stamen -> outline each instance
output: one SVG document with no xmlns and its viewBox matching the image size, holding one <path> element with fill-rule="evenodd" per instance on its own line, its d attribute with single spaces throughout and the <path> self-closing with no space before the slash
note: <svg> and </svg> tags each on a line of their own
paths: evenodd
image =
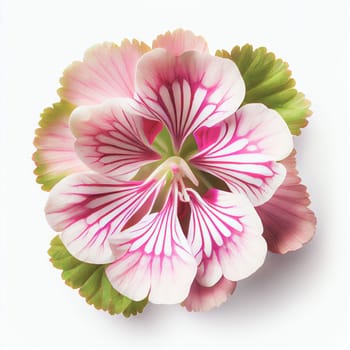
<svg viewBox="0 0 350 350">
<path fill-rule="evenodd" d="M 186 177 L 196 186 L 199 186 L 199 181 L 195 176 L 187 163 L 181 158 L 177 156 L 174 156 L 169 158 L 154 170 L 147 180 L 150 180 L 155 178 L 159 178 L 170 175 L 174 177 L 177 181 L 181 180 L 183 184 L 183 178 Z M 184 184 L 184 188 L 186 188 L 185 186 Z"/>
<path fill-rule="evenodd" d="M 190 198 L 188 194 L 186 189 L 186 185 L 185 185 L 182 177 L 178 179 L 178 181 L 180 185 L 181 191 L 179 192 L 180 200 L 184 202 L 189 202 L 190 200 Z"/>
<path fill-rule="evenodd" d="M 181 163 L 181 169 L 184 175 L 196 186 L 200 185 L 198 180 L 195 176 L 187 163 L 181 158 L 180 157 Z"/>
</svg>

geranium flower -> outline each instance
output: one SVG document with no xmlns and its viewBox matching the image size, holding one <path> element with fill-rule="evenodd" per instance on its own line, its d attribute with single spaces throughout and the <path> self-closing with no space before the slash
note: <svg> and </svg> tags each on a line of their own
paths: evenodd
<svg viewBox="0 0 350 350">
<path fill-rule="evenodd" d="M 187 31 L 178 30 L 158 37 L 153 43 L 152 51 L 143 43 L 124 41 L 120 47 L 107 43 L 93 47 L 87 52 L 83 62 L 75 62 L 65 71 L 59 96 L 76 106 L 71 115 L 39 135 L 37 145 L 44 145 L 48 138 L 58 140 L 53 147 L 42 147 L 41 158 L 48 159 L 48 170 L 62 164 L 62 179 L 51 191 L 46 208 L 48 222 L 54 230 L 61 233 L 61 240 L 72 255 L 83 262 L 107 265 L 106 274 L 115 290 L 136 301 L 148 298 L 152 303 L 182 303 L 190 310 L 206 310 L 223 303 L 235 288 L 236 282 L 251 275 L 264 263 L 268 245 L 272 251 L 281 252 L 296 249 L 312 237 L 314 217 L 307 207 L 307 194 L 295 170 L 292 136 L 285 122 L 277 112 L 259 103 L 241 105 L 245 95 L 245 85 L 237 66 L 230 60 L 210 55 L 205 40 Z M 295 233 L 296 225 L 303 228 Z M 296 223 L 293 216 L 300 216 Z"/>
</svg>

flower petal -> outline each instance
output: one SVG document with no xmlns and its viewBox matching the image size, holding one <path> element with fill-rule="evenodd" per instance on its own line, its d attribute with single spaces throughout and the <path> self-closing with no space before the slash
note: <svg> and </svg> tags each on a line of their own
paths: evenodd
<svg viewBox="0 0 350 350">
<path fill-rule="evenodd" d="M 147 139 L 149 144 L 152 144 L 162 129 L 163 127 L 162 123 L 160 122 L 144 118 L 142 118 L 142 128 Z"/>
<path fill-rule="evenodd" d="M 37 182 L 41 184 L 44 190 L 49 190 L 58 182 L 66 176 L 73 173 L 87 170 L 87 167 L 84 165 L 76 154 L 74 148 L 74 138 L 69 128 L 68 121 L 71 113 L 74 107 L 66 102 L 62 101 L 58 103 L 55 103 L 52 107 L 45 109 L 41 116 L 40 128 L 36 130 L 36 136 L 34 140 L 34 144 L 38 150 L 32 155 L 37 167 L 34 172 L 37 176 Z"/>
<path fill-rule="evenodd" d="M 62 87 L 58 91 L 61 98 L 66 100 L 76 105 L 86 105 L 102 103 L 107 99 L 115 97 L 133 97 L 134 91 L 134 79 L 136 63 L 143 54 L 149 50 L 148 46 L 135 40 L 132 41 L 124 40 L 120 46 L 113 43 L 107 42 L 100 44 L 94 46 L 87 51 L 82 62 L 75 62 L 66 69 L 61 80 Z"/>
<path fill-rule="evenodd" d="M 227 301 L 228 297 L 233 293 L 236 287 L 237 283 L 226 279 L 223 276 L 216 284 L 210 287 L 205 287 L 199 284 L 197 280 L 193 282 L 188 296 L 182 304 L 189 311 L 193 311 L 197 312 L 202 311 L 208 311 L 216 307 L 218 307 L 222 304 Z"/>
<path fill-rule="evenodd" d="M 210 189 L 202 199 L 193 189 L 187 189 L 190 199 L 191 215 L 188 233 L 188 238 L 192 251 L 196 258 L 198 265 L 197 281 L 204 286 L 210 287 L 216 284 L 223 276 L 233 282 L 247 277 L 256 271 L 263 264 L 266 254 L 266 243 L 262 236 L 263 228 L 260 220 L 255 210 L 247 198 L 240 194 Z"/>
<path fill-rule="evenodd" d="M 145 203 L 149 206 L 145 215 L 149 212 L 162 185 L 162 181 L 138 182 L 126 182 L 116 181 L 95 173 L 81 173 L 68 176 L 55 186 L 51 192 L 45 209 L 48 222 L 55 231 L 62 232 L 61 239 L 68 250 L 77 259 L 90 263 L 103 264 L 114 260 L 108 241 L 108 238 L 123 228 L 125 224 L 141 210 L 143 212 Z M 150 204 L 149 198 L 153 198 Z"/>
<path fill-rule="evenodd" d="M 206 42 L 203 37 L 194 35 L 194 33 L 190 31 L 181 29 L 178 29 L 172 32 L 169 31 L 162 35 L 159 35 L 153 42 L 152 48 L 163 48 L 175 55 L 178 56 L 185 52 L 185 51 L 194 50 L 198 51 L 202 53 L 208 53 L 208 47 Z"/>
<path fill-rule="evenodd" d="M 261 218 L 264 228 L 264 236 L 267 242 L 269 250 L 273 252 L 282 254 L 299 249 L 313 237 L 315 231 L 316 221 L 315 215 L 308 207 L 310 200 L 305 186 L 301 184 L 301 180 L 296 169 L 296 165 L 295 150 L 289 157 L 282 161 L 287 170 L 287 174 L 285 179 L 272 198 L 266 203 L 256 208 Z"/>
<path fill-rule="evenodd" d="M 113 287 L 121 293 L 136 301 L 144 299 L 148 295 L 149 301 L 158 304 L 173 304 L 181 302 L 187 297 L 197 270 L 197 265 L 182 231 L 177 215 L 177 189 L 171 192 L 161 212 L 151 214 L 142 220 L 138 224 L 115 236 L 110 241 L 112 250 L 117 260 L 106 268 L 106 273 Z"/>
<path fill-rule="evenodd" d="M 243 99 L 245 89 L 243 80 L 238 69 L 232 61 L 193 51 L 188 51 L 178 57 L 162 49 L 155 49 L 141 57 L 136 72 L 136 91 L 144 107 L 140 112 L 152 119 L 162 121 L 167 127 L 173 138 L 175 148 L 179 150 L 187 136 L 198 128 L 203 125 L 211 126 L 231 115 L 239 106 Z"/>
<path fill-rule="evenodd" d="M 86 106 L 78 107 L 72 114 L 70 123 L 72 131 L 77 139 L 75 145 L 77 153 L 84 162 L 92 169 L 100 173 L 106 174 L 121 179 L 129 179 L 144 165 L 150 162 L 160 159 L 159 154 L 152 150 L 143 131 L 143 122 L 141 118 L 128 112 L 127 107 L 127 102 L 122 99 L 113 99 L 103 104 L 95 106 Z"/>
<path fill-rule="evenodd" d="M 214 126 L 213 130 L 206 128 L 196 133 L 197 145 L 201 147 L 200 152 L 191 158 L 191 162 L 200 169 L 210 173 L 225 181 L 232 190 L 237 190 L 247 195 L 255 206 L 262 204 L 271 198 L 273 194 L 283 181 L 285 176 L 285 168 L 275 161 L 282 159 L 290 153 L 293 147 L 293 140 L 286 124 L 277 112 L 267 108 L 261 104 L 250 104 L 242 107 L 231 117 L 224 121 L 218 126 Z"/>
</svg>

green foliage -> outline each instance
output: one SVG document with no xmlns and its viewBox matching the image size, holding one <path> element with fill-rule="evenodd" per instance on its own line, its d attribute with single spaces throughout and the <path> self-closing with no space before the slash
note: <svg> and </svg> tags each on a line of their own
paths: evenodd
<svg viewBox="0 0 350 350">
<path fill-rule="evenodd" d="M 62 271 L 62 277 L 66 284 L 75 289 L 79 289 L 80 295 L 85 298 L 88 304 L 94 305 L 96 309 L 101 309 L 108 312 L 112 315 L 121 313 L 126 317 L 137 314 L 142 312 L 148 302 L 147 299 L 137 302 L 130 299 L 117 292 L 106 277 L 105 270 L 106 265 L 100 265 L 85 263 L 74 258 L 67 250 L 57 235 L 51 242 L 51 246 L 48 253 L 51 258 L 50 260 L 54 266 Z"/>
<path fill-rule="evenodd" d="M 251 45 L 247 44 L 242 47 L 236 46 L 232 49 L 230 53 L 224 50 L 217 51 L 215 55 L 230 59 L 236 63 L 243 77 L 246 87 L 246 95 L 243 104 L 252 103 L 263 103 L 268 107 L 276 110 L 284 119 L 293 135 L 300 135 L 300 129 L 306 126 L 307 122 L 306 118 L 311 115 L 310 107 L 310 103 L 303 94 L 295 89 L 295 81 L 291 77 L 291 72 L 288 68 L 288 64 L 280 59 L 277 59 L 273 53 L 267 51 L 266 47 L 261 47 L 254 50 Z"/>
</svg>

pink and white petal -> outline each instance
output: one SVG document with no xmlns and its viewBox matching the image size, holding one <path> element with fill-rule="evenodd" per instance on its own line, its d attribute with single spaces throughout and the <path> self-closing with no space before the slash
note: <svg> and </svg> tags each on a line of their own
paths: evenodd
<svg viewBox="0 0 350 350">
<path fill-rule="evenodd" d="M 309 195 L 305 186 L 301 184 L 301 180 L 296 169 L 296 165 L 295 150 L 291 155 L 281 162 L 287 168 L 287 174 L 285 179 L 272 198 L 266 203 L 256 209 L 263 223 L 264 231 L 263 235 L 267 242 L 269 250 L 273 252 L 282 254 L 299 249 L 313 237 L 316 225 L 316 219 L 314 214 L 308 207 L 310 203 Z"/>
<path fill-rule="evenodd" d="M 189 50 L 178 57 L 163 49 L 154 49 L 142 57 L 137 65 L 136 76 L 136 91 L 141 102 L 140 113 L 149 118 L 161 121 L 165 124 L 173 138 L 175 148 L 179 150 L 187 136 L 203 125 L 211 126 L 228 117 L 238 108 L 244 98 L 245 88 L 244 82 L 236 65 L 230 60 L 225 59 Z"/>
<path fill-rule="evenodd" d="M 276 162 L 265 162 L 267 163 L 255 164 L 244 164 L 240 167 L 237 165 L 229 166 L 233 171 L 229 175 L 223 171 L 221 176 L 227 176 L 227 180 L 231 174 L 231 183 L 224 179 L 232 192 L 239 192 L 247 196 L 254 206 L 260 205 L 268 201 L 273 195 L 284 180 L 286 172 L 284 166 Z"/>
<path fill-rule="evenodd" d="M 90 263 L 101 264 L 112 262 L 114 258 L 108 242 L 108 238 L 121 231 L 126 223 L 146 205 L 149 209 L 143 214 L 148 214 L 164 181 L 136 182 L 125 182 L 117 181 L 95 173 L 81 173 L 68 176 L 55 186 L 51 192 L 45 209 L 47 221 L 54 230 L 61 233 L 61 239 L 68 250 L 76 259 Z M 150 197 L 152 204 L 149 203 Z"/>
<path fill-rule="evenodd" d="M 153 42 L 152 48 L 163 48 L 175 55 L 178 56 L 186 51 L 195 50 L 200 52 L 204 54 L 208 53 L 208 47 L 206 42 L 204 38 L 200 36 L 197 36 L 192 32 L 188 30 L 178 29 L 171 32 L 169 31 L 164 34 L 158 36 Z"/>
<path fill-rule="evenodd" d="M 286 123 L 279 113 L 272 109 L 267 108 L 264 104 L 258 103 L 252 103 L 241 107 L 236 113 L 237 118 L 236 137 L 239 138 L 247 138 L 250 142 L 251 145 L 255 145 L 261 152 L 272 160 L 277 161 L 283 159 L 289 155 L 293 149 L 293 138 Z"/>
<path fill-rule="evenodd" d="M 70 131 L 68 121 L 71 113 L 74 107 L 68 103 L 63 101 L 45 109 L 41 116 L 40 127 L 36 131 L 36 135 L 34 140 L 34 144 L 37 149 L 33 156 L 33 159 L 37 166 L 34 172 L 37 176 L 37 182 L 41 184 L 44 190 L 49 190 L 64 177 L 73 173 L 87 170 L 87 168 L 75 153 L 74 146 L 75 139 Z"/>
<path fill-rule="evenodd" d="M 132 41 L 124 40 L 120 46 L 110 42 L 107 42 L 93 46 L 86 52 L 83 61 L 73 62 L 64 72 L 63 76 L 60 81 L 62 86 L 58 92 L 61 98 L 70 102 L 76 105 L 88 105 L 101 103 L 110 98 L 119 97 L 133 97 L 134 93 L 134 78 L 136 65 L 140 57 L 149 50 L 148 46 L 135 40 Z"/>
<path fill-rule="evenodd" d="M 212 128 L 202 128 L 195 135 L 199 152 L 191 158 L 191 162 L 200 169 L 210 173 L 225 181 L 233 191 L 238 191 L 246 194 L 255 206 L 260 205 L 269 200 L 285 178 L 285 168 L 280 164 L 276 162 L 290 153 L 293 146 L 293 140 L 286 124 L 277 112 L 260 104 L 248 104 L 239 109 L 234 115 Z"/>
<path fill-rule="evenodd" d="M 267 251 L 266 242 L 262 236 L 263 228 L 260 220 L 252 205 L 246 197 L 240 194 L 210 189 L 203 198 L 192 189 L 187 189 L 190 199 L 191 215 L 188 232 L 188 240 L 198 265 L 197 281 L 203 286 L 210 287 L 216 284 L 223 276 L 230 281 L 237 281 L 246 278 L 256 271 L 263 264 Z"/>
<path fill-rule="evenodd" d="M 141 167 L 160 158 L 159 154 L 151 148 L 143 131 L 143 119 L 134 115 L 128 111 L 128 99 L 112 99 L 103 104 L 95 106 L 86 106 L 78 107 L 72 114 L 70 122 L 71 129 L 76 138 L 75 148 L 78 155 L 87 166 L 100 173 L 112 176 L 121 179 L 131 179 Z"/>
<path fill-rule="evenodd" d="M 227 278 L 222 277 L 216 284 L 210 287 L 205 287 L 199 284 L 197 280 L 193 282 L 188 296 L 182 304 L 189 311 L 193 311 L 197 312 L 202 311 L 208 311 L 223 304 L 228 298 L 235 290 L 237 283 L 226 279 Z"/>
<path fill-rule="evenodd" d="M 115 262 L 106 268 L 106 274 L 112 285 L 117 291 L 136 301 L 141 300 L 148 296 L 150 302 L 158 304 L 173 304 L 182 302 L 188 294 L 197 270 L 197 265 L 186 240 L 177 217 L 177 188 L 169 196 L 163 208 L 160 212 L 148 215 L 136 225 L 111 238 L 109 243 L 116 258 Z"/>
</svg>

